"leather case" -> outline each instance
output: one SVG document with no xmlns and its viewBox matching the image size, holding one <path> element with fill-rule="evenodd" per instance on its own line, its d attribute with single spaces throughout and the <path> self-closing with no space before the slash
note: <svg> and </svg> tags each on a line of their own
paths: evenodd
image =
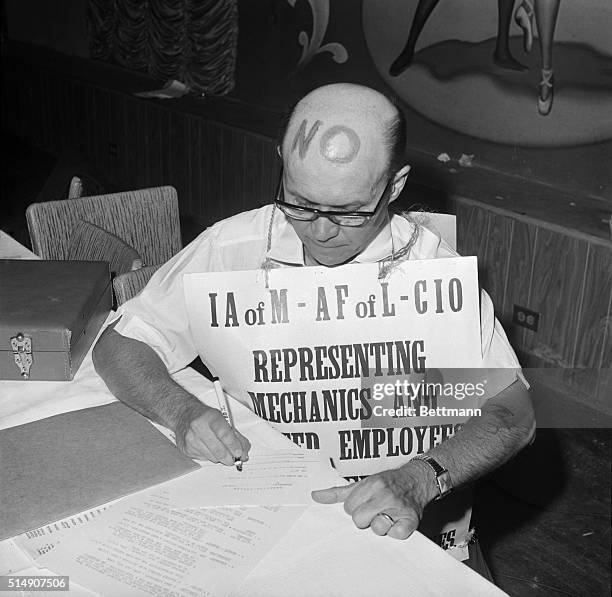
<svg viewBox="0 0 612 597">
<path fill-rule="evenodd" d="M 36 380 L 56 381 L 72 379 L 111 309 L 112 294 L 108 262 L 35 260 L 0 260 L 0 380 Z"/>
</svg>

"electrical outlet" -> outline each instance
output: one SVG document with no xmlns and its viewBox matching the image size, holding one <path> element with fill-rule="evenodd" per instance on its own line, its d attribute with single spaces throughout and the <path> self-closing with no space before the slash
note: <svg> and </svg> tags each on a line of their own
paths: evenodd
<svg viewBox="0 0 612 597">
<path fill-rule="evenodd" d="M 531 310 L 516 304 L 514 305 L 512 322 L 518 325 L 535 332 L 537 331 L 539 323 L 540 313 Z"/>
<path fill-rule="evenodd" d="M 108 152 L 109 156 L 113 157 L 117 157 L 117 144 L 112 142 L 109 142 L 108 147 Z"/>
</svg>

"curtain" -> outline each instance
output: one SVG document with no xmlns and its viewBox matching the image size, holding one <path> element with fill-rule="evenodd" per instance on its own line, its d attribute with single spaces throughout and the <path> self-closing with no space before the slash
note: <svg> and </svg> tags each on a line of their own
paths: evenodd
<svg viewBox="0 0 612 597">
<path fill-rule="evenodd" d="M 88 19 L 90 54 L 93 59 L 111 62 L 129 69 L 147 73 L 159 79 L 178 79 L 197 92 L 224 95 L 233 89 L 238 33 L 238 17 L 237 0 L 89 0 Z"/>
</svg>

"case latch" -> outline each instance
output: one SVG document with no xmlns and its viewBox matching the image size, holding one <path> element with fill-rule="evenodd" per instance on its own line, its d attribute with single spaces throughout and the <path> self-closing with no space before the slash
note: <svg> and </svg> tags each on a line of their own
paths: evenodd
<svg viewBox="0 0 612 597">
<path fill-rule="evenodd" d="M 26 380 L 29 378 L 30 370 L 32 363 L 32 345 L 31 338 L 19 332 L 16 336 L 10 338 L 12 351 L 14 356 L 15 363 L 18 367 L 20 371 L 20 375 Z"/>
</svg>

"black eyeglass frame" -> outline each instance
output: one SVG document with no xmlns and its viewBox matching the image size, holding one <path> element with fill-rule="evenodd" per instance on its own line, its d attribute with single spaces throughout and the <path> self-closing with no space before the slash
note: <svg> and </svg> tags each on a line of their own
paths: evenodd
<svg viewBox="0 0 612 597">
<path fill-rule="evenodd" d="M 325 217 L 337 225 L 351 227 L 351 225 L 338 222 L 334 218 L 338 217 L 361 218 L 365 218 L 363 222 L 353 225 L 353 227 L 363 226 L 371 217 L 376 215 L 395 177 L 390 177 L 373 211 L 343 211 L 331 210 L 325 211 L 314 208 L 293 204 L 280 199 L 281 192 L 284 198 L 284 186 L 283 179 L 284 169 L 281 167 L 279 179 L 275 195 L 274 202 L 283 212 L 287 217 L 301 221 L 314 221 L 320 217 Z M 294 209 L 313 215 L 312 219 L 304 219 L 296 218 L 284 210 L 283 207 Z"/>
</svg>

